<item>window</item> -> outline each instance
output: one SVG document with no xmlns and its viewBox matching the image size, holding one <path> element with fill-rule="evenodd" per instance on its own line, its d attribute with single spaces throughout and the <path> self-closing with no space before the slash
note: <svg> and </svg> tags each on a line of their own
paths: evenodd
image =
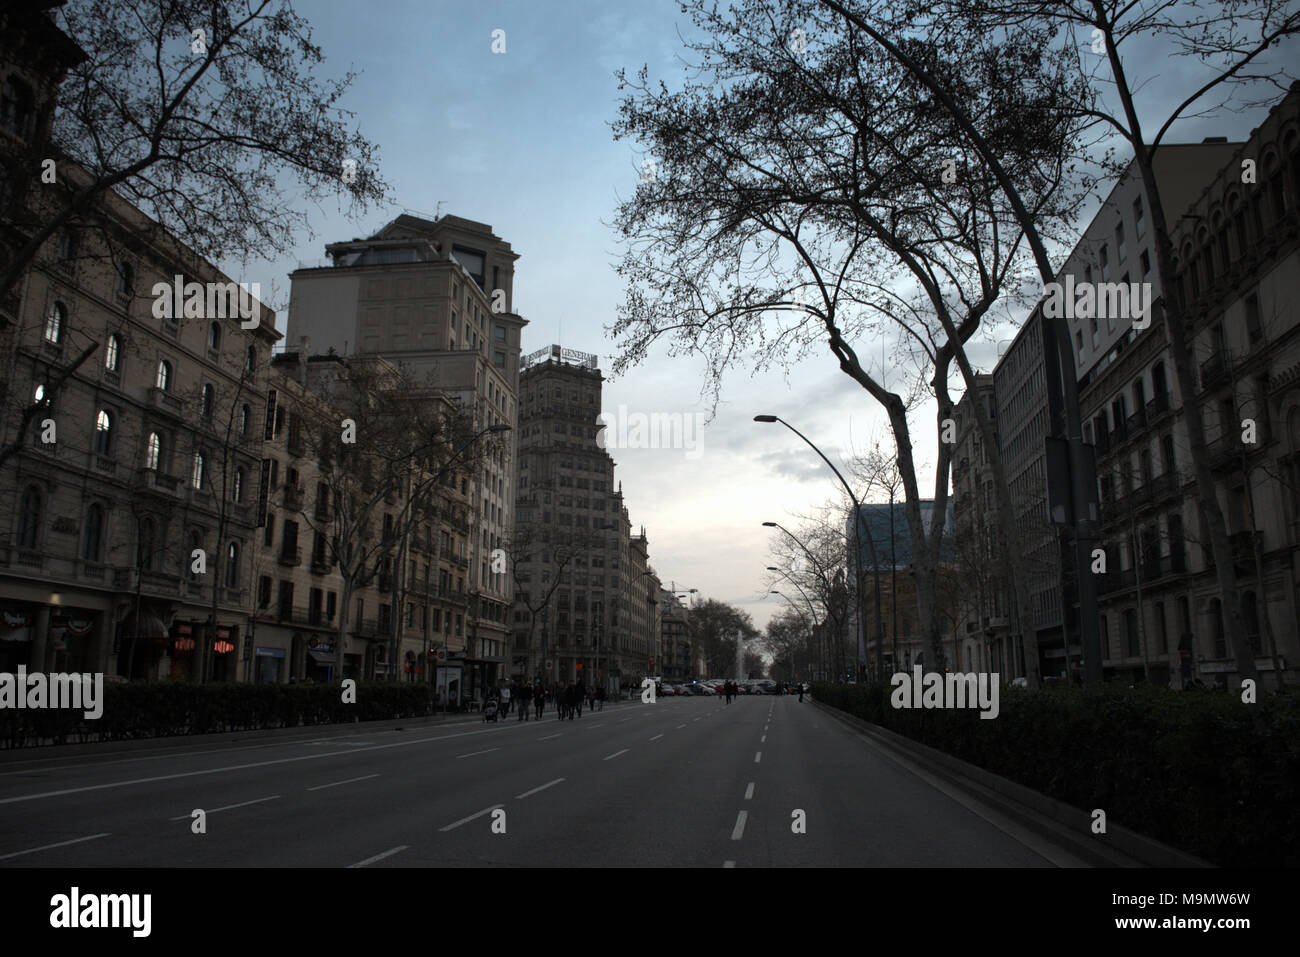
<svg viewBox="0 0 1300 957">
<path fill-rule="evenodd" d="M 35 102 L 31 88 L 16 77 L 11 77 L 5 82 L 0 99 L 0 127 L 23 140 L 28 140 L 34 131 L 33 126 Z"/>
<path fill-rule="evenodd" d="M 119 367 L 120 339 L 116 334 L 110 334 L 107 342 L 105 354 L 105 370 L 112 372 L 117 372 Z"/>
<path fill-rule="evenodd" d="M 1143 250 L 1140 256 L 1140 260 L 1141 274 L 1144 279 L 1150 275 L 1151 269 L 1150 254 L 1148 250 Z"/>
<path fill-rule="evenodd" d="M 41 515 L 42 497 L 39 488 L 33 485 L 26 488 L 20 501 L 18 521 L 18 547 L 22 549 L 35 549 L 37 545 Z"/>
<path fill-rule="evenodd" d="M 134 295 L 135 275 L 133 267 L 128 262 L 121 262 L 117 268 L 117 282 L 116 291 L 118 296 L 122 298 L 129 298 Z M 173 322 L 178 317 L 173 316 Z"/>
<path fill-rule="evenodd" d="M 225 581 L 227 589 L 238 589 L 240 577 L 239 560 L 239 547 L 237 543 L 232 542 L 228 545 L 226 558 Z"/>
<path fill-rule="evenodd" d="M 253 372 L 257 366 L 258 356 L 256 345 L 248 345 L 246 353 L 246 362 L 245 371 L 249 372 Z"/>
<path fill-rule="evenodd" d="M 1102 277 L 1103 281 L 1109 281 L 1109 274 L 1110 268 L 1108 246 L 1104 243 L 1100 249 L 1100 258 L 1102 269 Z"/>
<path fill-rule="evenodd" d="M 1135 225 L 1135 233 L 1137 238 L 1141 239 L 1144 235 L 1145 228 L 1143 202 L 1141 196 L 1133 202 L 1133 209 Z"/>
<path fill-rule="evenodd" d="M 1117 250 L 1117 262 L 1123 262 L 1126 257 L 1126 244 L 1123 225 L 1122 222 L 1115 227 L 1115 238 Z"/>
<path fill-rule="evenodd" d="M 71 260 L 75 257 L 76 247 L 75 238 L 73 232 L 69 229 L 64 228 L 60 232 L 58 242 L 58 254 L 59 258 L 70 271 L 71 266 Z"/>
<path fill-rule="evenodd" d="M 1258 294 L 1250 294 L 1245 299 L 1245 318 L 1248 340 L 1252 345 L 1258 342 L 1262 337 L 1261 315 Z"/>
<path fill-rule="evenodd" d="M 201 407 L 201 414 L 203 418 L 210 418 L 213 413 L 215 393 L 214 387 L 209 383 L 205 383 L 202 388 Z"/>
<path fill-rule="evenodd" d="M 244 500 L 244 493 L 246 476 L 243 467 L 237 467 L 234 473 L 232 487 L 232 500 L 238 504 L 242 504 Z"/>
<path fill-rule="evenodd" d="M 505 353 L 501 351 L 494 351 L 494 365 L 498 368 L 505 369 L 506 361 Z"/>
<path fill-rule="evenodd" d="M 147 442 L 145 468 L 156 471 L 159 467 L 161 448 L 161 436 L 156 432 L 151 432 Z"/>
<path fill-rule="evenodd" d="M 83 534 L 82 555 L 83 560 L 90 562 L 99 562 L 101 558 L 104 533 L 104 509 L 98 504 L 91 504 L 86 513 L 86 521 Z"/>
<path fill-rule="evenodd" d="M 191 481 L 191 487 L 196 490 L 201 490 L 203 486 L 203 480 L 204 460 L 201 451 L 195 451 L 193 461 Z"/>
<path fill-rule="evenodd" d="M 240 434 L 246 436 L 249 431 L 251 423 L 251 407 L 247 404 L 242 404 L 240 412 Z"/>
<path fill-rule="evenodd" d="M 260 576 L 258 583 L 258 607 L 262 609 L 269 608 L 271 600 L 272 580 L 269 576 Z"/>
<path fill-rule="evenodd" d="M 139 520 L 137 531 L 137 567 L 141 570 L 148 571 L 153 569 L 153 559 L 155 532 L 155 527 L 152 518 L 146 517 Z"/>
<path fill-rule="evenodd" d="M 222 334 L 220 324 L 214 321 L 210 324 L 208 340 L 208 345 L 209 349 L 216 350 L 220 350 Z"/>
<path fill-rule="evenodd" d="M 164 392 L 170 390 L 171 376 L 172 369 L 169 361 L 162 359 L 159 363 L 157 371 L 156 382 L 156 387 Z"/>
<path fill-rule="evenodd" d="M 66 323 L 66 308 L 62 302 L 55 301 L 51 304 L 47 313 L 43 337 L 46 342 L 57 345 L 61 342 L 62 333 Z"/>
<path fill-rule="evenodd" d="M 108 410 L 100 409 L 97 416 L 94 443 L 94 451 L 100 455 L 107 455 L 110 450 L 112 435 L 112 418 Z"/>
</svg>

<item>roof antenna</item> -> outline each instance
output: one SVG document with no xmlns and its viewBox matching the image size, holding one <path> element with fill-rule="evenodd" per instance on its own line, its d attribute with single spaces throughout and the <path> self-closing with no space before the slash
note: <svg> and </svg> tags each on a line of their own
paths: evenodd
<svg viewBox="0 0 1300 957">
<path fill-rule="evenodd" d="M 435 215 L 436 219 L 441 219 L 442 215 L 441 211 L 445 201 L 441 201 L 437 201 L 436 207 L 436 211 Z"/>
</svg>

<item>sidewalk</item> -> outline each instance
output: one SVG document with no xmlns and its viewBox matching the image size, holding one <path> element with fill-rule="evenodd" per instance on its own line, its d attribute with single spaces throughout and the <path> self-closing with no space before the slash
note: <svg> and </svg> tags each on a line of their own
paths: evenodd
<svg viewBox="0 0 1300 957">
<path fill-rule="evenodd" d="M 87 755 L 104 756 L 127 754 L 162 753 L 236 743 L 260 742 L 266 744 L 287 743 L 421 730 L 480 725 L 484 723 L 481 713 L 471 712 L 383 720 L 202 734 L 132 739 L 121 741 L 42 745 L 20 748 L 0 748 L 0 767 L 26 762 Z M 540 721 L 557 720 L 554 704 L 548 704 Z M 498 719 L 498 724 L 517 722 L 517 711 Z M 629 703 L 630 699 L 605 701 L 607 708 Z"/>
</svg>

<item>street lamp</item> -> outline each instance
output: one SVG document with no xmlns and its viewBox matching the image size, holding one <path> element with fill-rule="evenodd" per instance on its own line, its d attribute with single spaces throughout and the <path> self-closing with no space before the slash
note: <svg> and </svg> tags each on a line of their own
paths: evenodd
<svg viewBox="0 0 1300 957">
<path fill-rule="evenodd" d="M 846 491 L 854 505 L 854 552 L 855 588 L 857 595 L 857 616 L 859 636 L 859 648 L 862 649 L 862 637 L 865 631 L 860 531 L 862 520 L 862 508 L 853 491 L 835 466 L 814 443 L 783 419 L 773 415 L 756 415 L 753 421 L 767 423 L 780 423 L 792 431 L 817 453 L 832 471 Z M 877 680 L 883 679 L 883 656 L 881 627 L 878 564 L 875 560 L 874 542 L 868 529 L 868 540 L 873 556 L 873 564 L 877 568 L 875 596 L 878 636 L 876 646 L 876 660 Z"/>
</svg>

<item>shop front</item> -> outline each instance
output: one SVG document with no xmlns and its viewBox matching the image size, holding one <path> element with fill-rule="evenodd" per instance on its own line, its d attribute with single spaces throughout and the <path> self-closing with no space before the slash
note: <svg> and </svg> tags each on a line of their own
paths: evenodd
<svg viewBox="0 0 1300 957">
<path fill-rule="evenodd" d="M 37 606 L 12 602 L 0 606 L 0 672 L 14 674 L 19 666 L 33 669 L 32 652 L 34 643 Z"/>
</svg>

